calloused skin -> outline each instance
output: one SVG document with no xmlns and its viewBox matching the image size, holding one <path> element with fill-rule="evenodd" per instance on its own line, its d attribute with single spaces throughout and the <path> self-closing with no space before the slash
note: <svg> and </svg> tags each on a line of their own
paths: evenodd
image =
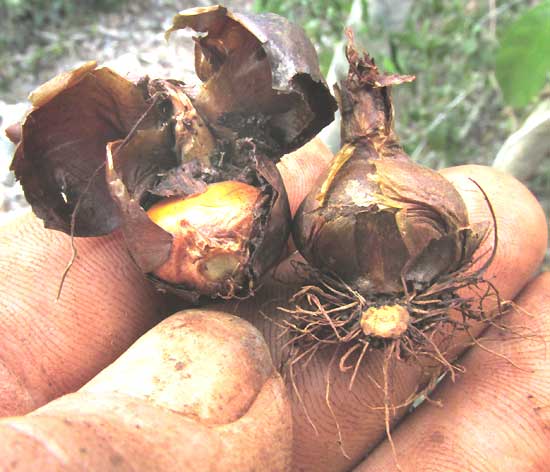
<svg viewBox="0 0 550 472">
<path fill-rule="evenodd" d="M 131 262 L 120 234 L 77 240 L 78 258 L 66 280 L 59 302 L 55 300 L 60 277 L 71 254 L 68 236 L 47 230 L 30 214 L 1 229 L 0 236 L 1 303 L 0 320 L 0 417 L 0 470 L 343 470 L 396 471 L 396 462 L 385 436 L 383 394 L 377 384 L 382 380 L 382 353 L 372 353 L 364 360 L 352 389 L 348 388 L 349 376 L 330 364 L 331 352 L 325 351 L 296 372 L 295 388 L 281 378 L 275 366 L 280 364 L 282 343 L 276 308 L 294 288 L 288 262 L 284 260 L 274 276 L 253 300 L 216 304 L 191 310 L 172 298 L 156 293 Z M 403 471 L 433 470 L 544 471 L 550 461 L 550 366 L 545 357 L 545 345 L 550 336 L 550 296 L 550 275 L 536 275 L 547 245 L 547 223 L 542 209 L 526 188 L 511 177 L 477 165 L 444 170 L 444 175 L 456 185 L 468 207 L 471 221 L 490 221 L 488 206 L 471 177 L 485 190 L 496 213 L 499 240 L 496 256 L 486 275 L 506 300 L 515 299 L 517 306 L 504 320 L 513 328 L 506 331 L 491 328 L 482 334 L 481 346 L 471 346 L 470 337 L 456 335 L 453 353 L 467 369 L 455 381 L 445 380 L 431 397 L 443 404 L 426 403 L 411 414 L 396 408 L 393 436 L 399 465 Z M 279 164 L 289 193 L 294 211 L 331 156 L 316 140 Z M 425 381 L 427 366 L 398 362 L 392 373 L 391 403 L 401 404 Z M 329 409 L 327 405 L 327 375 L 330 379 Z M 485 327 L 477 326 L 472 329 L 479 336 Z M 479 251 L 490 250 L 491 239 Z"/>
</svg>

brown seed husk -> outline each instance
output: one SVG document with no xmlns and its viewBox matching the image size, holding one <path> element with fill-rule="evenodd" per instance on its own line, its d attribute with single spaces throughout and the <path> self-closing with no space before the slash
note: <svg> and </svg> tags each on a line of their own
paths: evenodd
<svg viewBox="0 0 550 472">
<path fill-rule="evenodd" d="M 350 42 L 347 52 L 350 68 L 347 80 L 337 89 L 342 116 L 342 133 L 343 147 L 335 157 L 325 176 L 306 198 L 297 212 L 293 231 L 294 239 L 300 252 L 316 268 L 335 273 L 354 286 L 362 293 L 400 293 L 408 282 L 412 286 L 425 286 L 440 276 L 454 271 L 468 262 L 485 233 L 478 228 L 470 228 L 466 207 L 456 189 L 439 173 L 412 162 L 401 148 L 393 128 L 393 108 L 390 91 L 391 85 L 413 80 L 411 76 L 385 76 L 379 72 L 372 59 L 367 56 L 361 57 Z"/>
<path fill-rule="evenodd" d="M 111 192 L 123 215 L 122 229 L 131 254 L 137 264 L 160 289 L 175 293 L 193 302 L 198 302 L 201 295 L 226 297 L 249 296 L 255 289 L 258 280 L 265 271 L 275 263 L 288 238 L 290 215 L 287 196 L 280 176 L 275 166 L 251 140 L 237 140 L 229 145 L 218 144 L 201 120 L 191 118 L 199 116 L 186 96 L 174 92 L 175 84 L 171 81 L 154 80 L 147 86 L 157 97 L 156 111 L 150 111 L 159 118 L 157 126 L 147 130 L 139 130 L 125 140 L 109 144 L 107 174 Z M 199 194 L 206 190 L 207 183 L 235 180 L 260 188 L 260 195 L 252 217 L 253 221 L 249 244 L 247 245 L 248 259 L 236 272 L 220 281 L 218 285 L 196 286 L 191 275 L 187 282 L 175 284 L 164 280 L 153 274 L 169 260 L 174 241 L 172 235 L 151 221 L 146 211 L 151 204 L 168 197 L 184 197 Z M 208 150 L 207 159 L 199 159 L 204 153 L 206 141 L 216 146 Z M 188 110 L 179 114 L 173 127 L 173 110 Z M 178 133 L 177 122 L 184 122 L 186 126 L 182 133 Z M 208 132 L 211 139 L 193 140 Z M 210 166 L 210 161 L 221 163 L 215 167 Z M 188 151 L 197 149 L 197 157 Z M 206 246 L 205 251 L 215 250 Z M 163 118 L 162 109 L 168 115 Z"/>
<path fill-rule="evenodd" d="M 124 138 L 136 123 L 147 107 L 145 98 L 139 86 L 123 78 L 107 68 L 95 68 L 95 62 L 90 62 L 72 71 L 56 77 L 32 93 L 30 97 L 33 107 L 22 124 L 22 140 L 18 146 L 11 168 L 22 184 L 26 197 L 36 215 L 44 220 L 46 227 L 71 233 L 71 216 L 80 198 L 79 210 L 75 219 L 74 234 L 78 236 L 91 236 L 108 234 L 120 225 L 120 215 L 116 205 L 111 199 L 105 180 L 104 166 L 106 157 L 105 147 L 108 142 Z"/>
<path fill-rule="evenodd" d="M 225 168 L 218 169 L 219 175 L 202 175 L 212 169 L 199 165 L 196 160 L 176 167 L 170 160 L 173 156 L 170 145 L 166 146 L 166 129 L 138 132 L 125 143 L 119 142 L 109 146 L 109 157 L 108 176 L 113 197 L 117 200 L 124 215 L 122 229 L 131 254 L 138 265 L 160 289 L 175 293 L 195 303 L 199 301 L 201 295 L 228 297 L 244 297 L 252 294 L 260 277 L 275 263 L 286 243 L 289 232 L 290 211 L 286 194 L 280 175 L 272 162 L 258 151 L 254 144 L 248 141 L 237 141 L 234 153 L 229 149 L 224 152 Z M 206 189 L 204 177 L 214 181 L 236 180 L 248 183 L 260 189 L 260 195 L 251 218 L 253 222 L 247 247 L 248 256 L 247 263 L 241 266 L 238 271 L 223 280 L 215 287 L 209 284 L 208 288 L 184 283 L 174 284 L 163 280 L 152 274 L 169 260 L 173 245 L 173 236 L 150 220 L 146 212 L 149 202 L 158 201 L 159 197 L 187 196 L 199 194 Z M 240 162 L 247 163 L 242 167 L 231 163 L 236 154 Z M 151 174 L 151 169 L 166 162 L 166 169 L 158 167 Z M 213 152 L 213 159 L 219 159 Z"/>
<path fill-rule="evenodd" d="M 333 179 L 324 197 L 320 198 L 324 182 L 306 197 L 295 218 L 294 235 L 297 246 L 306 259 L 316 267 L 333 272 L 356 286 L 361 292 L 382 293 L 397 293 L 403 290 L 403 281 L 418 285 L 427 285 L 439 276 L 453 271 L 467 263 L 485 232 L 470 227 L 465 206 L 459 194 L 450 183 L 436 172 L 422 167 L 410 161 L 381 157 L 369 142 L 359 145 L 347 145 L 340 153 L 350 152 L 350 156 Z"/>
<path fill-rule="evenodd" d="M 172 30 L 190 27 L 198 32 L 196 52 L 197 73 L 204 82 L 202 87 L 194 88 L 176 80 L 142 78 L 138 83 L 130 82 L 106 68 L 98 69 L 92 62 L 53 79 L 32 94 L 33 108 L 23 125 L 22 137 L 12 165 L 36 214 L 50 227 L 77 236 L 105 235 L 120 226 L 133 259 L 161 290 L 173 291 L 195 302 L 202 296 L 245 297 L 253 293 L 261 276 L 278 260 L 288 238 L 290 214 L 287 196 L 275 162 L 284 154 L 308 140 L 333 119 L 335 104 L 321 76 L 314 49 L 302 30 L 275 15 L 235 14 L 220 6 L 188 10 L 176 16 Z M 175 284 L 154 275 L 170 256 L 174 242 L 173 235 L 154 223 L 147 215 L 148 208 L 162 199 L 198 195 L 215 182 L 236 181 L 259 189 L 259 197 L 252 210 L 249 237 L 234 273 L 222 276 L 217 286 L 202 287 L 190 280 Z"/>
<path fill-rule="evenodd" d="M 491 323 L 505 307 L 493 285 L 482 277 L 495 254 L 498 239 L 495 217 L 487 200 L 493 219 L 493 251 L 478 269 L 471 269 L 481 261 L 472 259 L 482 240 L 489 235 L 489 229 L 470 226 L 465 204 L 453 186 L 437 172 L 422 167 L 411 161 L 400 146 L 393 128 L 393 109 L 389 86 L 412 80 L 410 76 L 383 76 L 368 55 L 360 55 L 355 48 L 351 34 L 346 54 L 350 65 L 348 77 L 337 90 L 342 119 L 342 148 L 319 183 L 306 198 L 297 212 L 293 228 L 294 241 L 307 263 L 295 263 L 296 270 L 307 282 L 281 310 L 286 314 L 282 325 L 289 334 L 287 370 L 292 380 L 297 364 L 306 365 L 319 350 L 332 346 L 340 356 L 340 371 L 351 371 L 349 389 L 353 386 L 360 364 L 370 350 L 384 350 L 383 385 L 378 385 L 383 391 L 386 428 L 389 438 L 392 413 L 397 407 L 390 404 L 391 366 L 400 360 L 425 364 L 426 358 L 454 377 L 460 367 L 446 358 L 455 330 L 469 331 L 473 321 Z M 494 312 L 483 311 L 483 300 L 493 298 L 497 307 Z M 408 406 L 426 391 L 418 391 L 399 407 Z M 460 290 L 467 287 L 478 295 L 468 298 L 461 297 Z M 429 389 L 435 385 L 439 371 L 425 387 Z M 462 313 L 462 319 L 450 316 L 451 311 Z"/>
<path fill-rule="evenodd" d="M 473 269 L 481 261 L 472 259 L 482 241 L 489 233 L 488 229 L 471 227 L 463 200 L 452 185 L 437 173 L 413 163 L 400 146 L 393 128 L 393 109 L 389 86 L 412 80 L 410 76 L 385 76 L 379 73 L 372 59 L 357 52 L 350 32 L 347 55 L 350 66 L 347 80 L 336 89 L 342 118 L 342 148 L 318 183 L 299 208 L 293 225 L 293 240 L 308 263 L 295 263 L 296 270 L 307 283 L 280 310 L 285 314 L 281 326 L 289 337 L 283 370 L 310 420 L 307 406 L 303 403 L 295 382 L 296 369 L 305 367 L 320 350 L 332 346 L 332 357 L 327 368 L 325 400 L 336 425 L 341 453 L 347 457 L 345 439 L 331 404 L 331 368 L 339 357 L 339 371 L 349 374 L 349 389 L 352 389 L 363 360 L 374 350 L 383 350 L 382 383 L 372 379 L 373 387 L 381 390 L 384 402 L 371 408 L 383 410 L 386 434 L 393 453 L 397 469 L 401 470 L 391 431 L 397 411 L 411 406 L 420 398 L 427 399 L 443 373 L 454 379 L 461 366 L 447 358 L 453 343 L 453 334 L 458 330 L 469 333 L 473 322 L 495 323 L 494 318 L 506 308 L 494 286 L 482 276 L 495 256 L 498 239 L 495 215 L 484 191 L 478 186 L 485 197 L 493 219 L 493 251 L 479 268 Z M 396 362 L 407 362 L 429 367 L 426 371 L 426 382 L 399 406 L 391 403 Z M 483 307 L 486 299 L 492 299 L 497 309 L 487 313 Z M 475 295 L 470 298 L 461 297 L 461 289 L 468 287 Z"/>
<path fill-rule="evenodd" d="M 205 83 L 193 99 L 194 105 L 216 130 L 225 136 L 253 136 L 268 143 L 275 152 L 277 158 L 296 149 L 308 141 L 333 120 L 336 104 L 328 89 L 320 71 L 315 49 L 300 27 L 277 15 L 269 13 L 264 14 L 238 13 L 219 6 L 187 9 L 174 17 L 172 27 L 167 31 L 167 36 L 179 29 L 190 28 L 202 34 L 195 38 L 195 65 L 197 76 Z"/>
</svg>

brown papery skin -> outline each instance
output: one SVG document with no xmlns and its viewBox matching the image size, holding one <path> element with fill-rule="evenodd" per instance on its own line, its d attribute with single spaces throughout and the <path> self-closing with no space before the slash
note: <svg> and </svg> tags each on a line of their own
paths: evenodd
<svg viewBox="0 0 550 472">
<path fill-rule="evenodd" d="M 260 189 L 233 180 L 209 185 L 205 192 L 188 197 L 175 197 L 162 200 L 151 207 L 147 212 L 150 219 L 166 231 L 173 235 L 172 247 L 168 260 L 154 271 L 154 275 L 165 281 L 176 284 L 181 284 L 207 295 L 214 295 L 224 291 L 223 284 L 230 277 L 242 283 L 249 255 L 247 245 L 253 228 L 256 205 L 260 196 Z M 244 272 L 240 277 L 239 272 Z"/>
<path fill-rule="evenodd" d="M 299 250 L 312 265 L 322 270 L 332 271 L 357 288 L 362 293 L 398 293 L 403 290 L 402 275 L 405 268 L 406 280 L 428 284 L 438 276 L 456 270 L 466 262 L 477 242 L 476 235 L 470 230 L 466 209 L 460 196 L 451 184 L 438 173 L 408 160 L 380 155 L 372 143 L 356 146 L 346 146 L 336 157 L 324 181 L 314 187 L 297 212 L 293 234 Z M 339 169 L 336 163 L 347 151 L 350 157 Z M 331 177 L 333 169 L 337 173 Z"/>
<path fill-rule="evenodd" d="M 320 139 L 316 138 L 304 146 L 290 154 L 283 156 L 277 167 L 282 177 L 288 193 L 291 214 L 294 215 L 301 203 L 310 191 L 314 183 L 322 176 L 333 157 L 332 153 Z"/>
<path fill-rule="evenodd" d="M 343 145 L 321 180 L 315 185 L 298 210 L 294 221 L 293 236 L 298 250 L 311 265 L 321 271 L 336 274 L 363 295 L 397 294 L 403 292 L 404 282 L 416 290 L 430 285 L 442 275 L 454 272 L 469 262 L 482 237 L 483 232 L 470 227 L 466 209 L 460 196 L 448 181 L 435 171 L 421 166 L 411 161 L 400 146 L 393 128 L 393 107 L 390 94 L 391 86 L 413 80 L 411 76 L 387 76 L 379 72 L 372 58 L 357 51 L 351 37 L 346 52 L 350 65 L 347 77 L 336 90 L 342 117 L 341 135 Z"/>
</svg>

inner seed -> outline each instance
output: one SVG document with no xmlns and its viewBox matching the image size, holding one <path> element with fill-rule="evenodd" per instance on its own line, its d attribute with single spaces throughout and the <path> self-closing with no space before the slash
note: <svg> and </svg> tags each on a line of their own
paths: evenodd
<svg viewBox="0 0 550 472">
<path fill-rule="evenodd" d="M 219 285 L 232 278 L 236 284 L 241 283 L 244 276 L 241 269 L 245 267 L 248 261 L 249 253 L 247 246 L 253 228 L 255 207 L 260 196 L 260 190 L 256 188 L 238 181 L 225 181 L 209 185 L 205 192 L 187 197 L 174 197 L 165 199 L 152 206 L 148 211 L 149 218 L 173 236 L 172 247 L 168 260 L 152 273 L 167 282 L 181 284 L 206 294 L 217 293 L 220 289 Z"/>
</svg>

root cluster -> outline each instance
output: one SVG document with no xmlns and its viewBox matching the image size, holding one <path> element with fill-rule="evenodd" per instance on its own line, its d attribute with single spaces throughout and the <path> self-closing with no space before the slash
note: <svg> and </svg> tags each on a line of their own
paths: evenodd
<svg viewBox="0 0 550 472">
<path fill-rule="evenodd" d="M 300 289 L 290 300 L 290 307 L 279 308 L 288 315 L 282 323 L 291 336 L 287 345 L 291 352 L 288 363 L 306 362 L 322 348 L 342 344 L 344 349 L 339 368 L 344 371 L 354 370 L 354 376 L 365 353 L 370 349 L 392 350 L 397 360 L 414 360 L 426 365 L 426 359 L 432 359 L 451 375 L 460 370 L 459 366 L 448 361 L 446 353 L 458 331 L 470 334 L 472 326 L 480 322 L 495 323 L 495 319 L 506 307 L 492 283 L 482 276 L 483 268 L 472 273 L 467 273 L 474 261 L 457 272 L 441 277 L 438 281 L 426 287 L 404 288 L 403 293 L 396 296 L 383 294 L 363 295 L 337 276 L 318 271 L 302 263 L 295 263 L 296 270 L 315 282 Z M 380 307 L 386 305 L 398 305 L 405 308 L 409 315 L 408 327 L 398 338 L 385 338 L 365 334 L 360 322 L 363 313 L 370 307 Z M 355 366 L 348 365 L 348 360 L 357 351 L 361 352 Z M 496 309 L 488 311 L 484 306 L 492 298 Z M 460 294 L 464 288 L 469 288 L 469 296 L 465 297 Z"/>
<path fill-rule="evenodd" d="M 472 331 L 473 326 L 482 323 L 496 325 L 502 329 L 507 329 L 499 324 L 498 317 L 507 309 L 508 304 L 502 301 L 495 286 L 482 275 L 493 258 L 494 250 L 488 262 L 476 271 L 470 271 L 476 260 L 456 272 L 446 275 L 428 286 L 410 287 L 405 286 L 402 295 L 363 295 L 336 275 L 318 271 L 303 263 L 295 263 L 295 270 L 314 283 L 304 286 L 290 300 L 289 306 L 278 308 L 287 315 L 282 322 L 284 330 L 290 337 L 286 345 L 287 356 L 284 371 L 300 401 L 301 397 L 295 382 L 296 368 L 304 368 L 323 348 L 335 347 L 326 375 L 326 403 L 336 424 L 341 451 L 347 457 L 344 440 L 330 401 L 332 368 L 338 362 L 339 371 L 350 375 L 348 389 L 352 389 L 360 367 L 369 351 L 381 350 L 384 354 L 382 383 L 372 380 L 375 387 L 382 391 L 383 403 L 371 407 L 384 412 L 385 429 L 398 467 L 397 453 L 392 439 L 391 428 L 397 409 L 408 408 L 420 400 L 430 400 L 429 395 L 443 375 L 449 375 L 454 382 L 456 373 L 463 372 L 463 368 L 457 363 L 452 361 L 449 351 L 458 332 L 466 332 L 473 343 L 487 350 L 475 337 Z M 362 316 L 370 307 L 401 306 L 408 312 L 406 329 L 397 337 L 382 337 L 366 334 L 361 325 Z M 424 367 L 430 366 L 428 380 L 399 405 L 391 404 L 393 371 L 398 361 L 407 362 Z M 302 401 L 305 414 L 315 431 L 316 427 Z M 463 296 L 464 289 L 468 289 L 468 296 Z M 487 306 L 496 307 L 488 311 Z"/>
</svg>

